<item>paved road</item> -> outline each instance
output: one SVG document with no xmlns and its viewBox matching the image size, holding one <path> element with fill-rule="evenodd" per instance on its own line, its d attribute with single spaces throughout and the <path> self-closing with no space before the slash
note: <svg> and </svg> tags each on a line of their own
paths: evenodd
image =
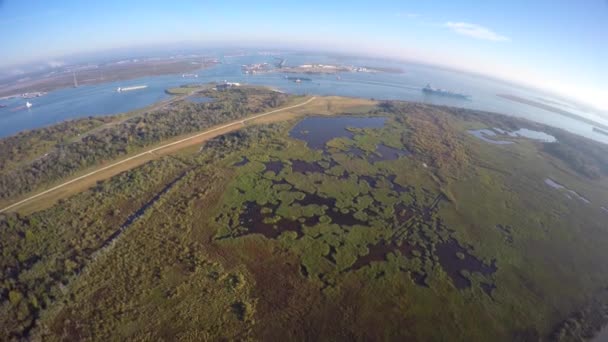
<svg viewBox="0 0 608 342">
<path fill-rule="evenodd" d="M 299 104 L 274 110 L 264 113 L 255 115 L 242 120 L 234 121 L 230 123 L 204 131 L 195 135 L 151 149 L 101 168 L 56 186 L 32 196 L 10 205 L 0 210 L 1 213 L 27 202 L 78 181 L 84 179 L 93 175 L 129 161 L 157 151 L 162 149 L 188 141 L 199 137 L 208 134 L 230 127 L 237 125 L 243 125 L 245 122 L 276 113 L 282 111 L 297 108 L 308 104 L 317 98 L 313 97 Z"/>
</svg>

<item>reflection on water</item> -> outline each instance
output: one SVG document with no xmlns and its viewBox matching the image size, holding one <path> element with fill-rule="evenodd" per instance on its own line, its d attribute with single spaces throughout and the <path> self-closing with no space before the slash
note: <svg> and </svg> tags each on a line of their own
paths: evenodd
<svg viewBox="0 0 608 342">
<path fill-rule="evenodd" d="M 587 199 L 576 192 L 576 191 L 569 189 L 561 184 L 560 184 L 556 182 L 550 178 L 546 178 L 544 183 L 551 187 L 558 190 L 564 190 L 568 193 L 565 195 L 569 198 L 572 198 L 568 195 L 572 195 L 587 204 L 591 204 L 591 202 Z"/>
<path fill-rule="evenodd" d="M 468 130 L 468 133 L 485 142 L 497 145 L 504 145 L 513 144 L 513 142 L 509 141 L 504 141 L 491 139 L 491 137 L 493 137 L 497 136 L 497 133 L 492 130 L 488 129 L 479 129 L 477 130 Z"/>
<path fill-rule="evenodd" d="M 392 147 L 387 146 L 383 144 L 379 144 L 376 148 L 375 152 L 371 154 L 367 159 L 371 163 L 382 161 L 387 161 L 396 160 L 403 156 L 409 155 L 409 152 L 405 151 Z"/>
<path fill-rule="evenodd" d="M 557 141 L 557 139 L 551 135 L 545 133 L 540 131 L 531 130 L 524 128 L 522 128 L 517 131 L 509 133 L 507 133 L 511 136 L 516 137 L 524 137 L 526 138 L 543 142 L 552 143 Z"/>
<path fill-rule="evenodd" d="M 502 137 L 521 138 L 525 138 L 547 143 L 553 143 L 557 141 L 557 139 L 551 135 L 538 131 L 522 128 L 513 132 L 506 131 L 499 128 L 494 128 L 490 129 L 468 130 L 468 133 L 478 138 L 479 139 L 492 144 L 503 145 L 513 144 L 515 142 L 503 140 L 497 140 L 496 138 Z"/>
<path fill-rule="evenodd" d="M 353 138 L 353 133 L 347 128 L 380 128 L 384 126 L 386 119 L 385 117 L 362 117 L 340 116 L 334 117 L 310 117 L 306 118 L 293 127 L 289 134 L 293 138 L 305 141 L 309 148 L 318 149 L 325 149 L 325 144 L 329 141 L 335 138 L 342 137 Z"/>
</svg>

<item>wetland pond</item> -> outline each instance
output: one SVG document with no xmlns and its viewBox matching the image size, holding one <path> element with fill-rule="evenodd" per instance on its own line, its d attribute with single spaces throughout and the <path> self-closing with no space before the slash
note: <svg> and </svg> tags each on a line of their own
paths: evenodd
<svg viewBox="0 0 608 342">
<path fill-rule="evenodd" d="M 305 141 L 310 149 L 324 149 L 327 142 L 335 138 L 342 137 L 351 138 L 355 135 L 348 128 L 357 128 L 361 129 L 368 128 L 382 128 L 387 120 L 387 117 L 360 117 L 346 116 L 324 117 L 315 116 L 306 118 L 295 125 L 289 134 L 290 137 Z"/>
<path fill-rule="evenodd" d="M 499 128 L 492 128 L 490 129 L 486 129 L 468 130 L 468 133 L 485 142 L 497 145 L 506 145 L 513 144 L 515 141 L 507 140 L 496 140 L 501 137 L 508 138 L 526 138 L 528 139 L 546 143 L 553 143 L 557 141 L 555 137 L 543 132 L 522 128 L 516 131 L 511 132 L 503 130 Z"/>
<path fill-rule="evenodd" d="M 345 237 L 353 231 L 371 229 L 378 226 L 392 227 L 377 240 L 364 240 L 359 243 L 367 248 L 366 253 L 359 253 L 351 265 L 342 265 L 341 273 L 355 271 L 372 265 L 389 261 L 388 256 L 392 254 L 408 259 L 424 259 L 442 268 L 459 291 L 478 284 L 489 297 L 496 287 L 492 278 L 497 269 L 495 260 L 484 260 L 474 256 L 474 251 L 451 236 L 451 230 L 445 227 L 437 215 L 439 205 L 444 197 L 440 194 L 423 199 L 417 196 L 416 187 L 398 183 L 396 174 L 381 172 L 360 174 L 353 170 L 333 171 L 345 154 L 353 158 L 366 160 L 370 165 L 379 162 L 390 162 L 412 154 L 405 149 L 389 146 L 381 141 L 364 150 L 356 144 L 355 136 L 361 134 L 360 129 L 378 129 L 384 127 L 388 118 L 347 116 L 329 117 L 314 116 L 306 118 L 295 125 L 288 134 L 292 138 L 303 140 L 309 148 L 324 151 L 320 160 L 308 161 L 295 158 L 272 156 L 261 164 L 265 165 L 258 175 L 260 183 L 271 181 L 271 190 L 276 192 L 277 198 L 260 202 L 251 199 L 256 196 L 247 196 L 247 187 L 239 188 L 239 193 L 244 195 L 242 201 L 231 207 L 229 211 L 239 213 L 225 222 L 232 228 L 232 237 L 254 234 L 261 235 L 268 239 L 277 239 L 284 233 L 289 232 L 297 241 L 305 237 L 319 239 L 324 235 L 318 228 L 335 224 L 332 239 L 339 239 L 328 245 L 328 252 L 321 257 L 338 267 L 341 254 L 345 253 Z M 319 175 L 352 185 L 361 192 L 352 202 L 367 203 L 359 209 L 355 206 L 339 208 L 334 194 L 335 190 L 305 189 L 290 181 L 295 174 L 321 179 Z M 416 285 L 427 287 L 428 270 L 421 268 L 401 268 Z M 328 147 L 326 143 L 335 138 L 353 139 L 354 144 L 347 143 L 344 149 Z M 393 199 L 401 199 L 391 203 L 383 203 L 377 194 L 384 194 Z M 237 167 L 251 162 L 247 157 L 243 157 L 233 165 Z M 481 282 L 474 281 L 473 272 L 486 279 Z M 309 276 L 309 269 L 302 263 L 302 273 Z M 315 181 L 315 187 L 323 187 L 323 181 Z M 428 238 L 429 234 L 438 237 L 434 239 Z"/>
<path fill-rule="evenodd" d="M 569 189 L 563 185 L 556 182 L 552 179 L 550 178 L 546 178 L 545 180 L 545 184 L 556 190 L 564 190 L 567 192 L 566 195 L 569 199 L 573 198 L 569 195 L 571 195 L 582 201 L 587 204 L 591 204 L 591 202 L 586 198 L 577 193 L 576 191 Z"/>
</svg>

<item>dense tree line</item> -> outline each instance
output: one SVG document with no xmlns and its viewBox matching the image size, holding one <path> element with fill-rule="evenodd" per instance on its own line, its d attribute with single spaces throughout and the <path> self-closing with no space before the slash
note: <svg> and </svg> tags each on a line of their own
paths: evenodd
<svg viewBox="0 0 608 342">
<path fill-rule="evenodd" d="M 13 136 L 0 139 L 0 170 L 5 171 L 12 166 L 19 163 L 26 162 L 38 157 L 58 144 L 65 144 L 79 135 L 99 126 L 112 120 L 112 117 L 90 117 L 80 119 L 67 121 L 43 128 L 21 132 Z"/>
<path fill-rule="evenodd" d="M 209 127 L 241 118 L 254 113 L 259 113 L 285 104 L 289 96 L 265 89 L 251 88 L 238 88 L 222 92 L 206 91 L 202 95 L 216 98 L 214 102 L 197 104 L 184 101 L 162 110 L 153 111 L 127 120 L 117 125 L 97 130 L 71 141 L 59 141 L 56 146 L 46 154 L 30 162 L 15 168 L 3 168 L 0 175 L 0 199 L 7 199 L 36 189 L 43 185 L 70 175 L 78 171 L 104 161 L 125 155 L 137 149 L 177 136 L 202 130 Z M 3 142 L 2 151 L 12 149 L 16 146 L 27 146 L 28 137 L 19 138 L 20 144 L 10 143 L 15 139 Z M 16 149 L 3 163 L 19 159 L 19 149 Z M 31 135 L 41 135 L 34 131 Z M 69 122 L 60 125 L 70 126 Z"/>
</svg>

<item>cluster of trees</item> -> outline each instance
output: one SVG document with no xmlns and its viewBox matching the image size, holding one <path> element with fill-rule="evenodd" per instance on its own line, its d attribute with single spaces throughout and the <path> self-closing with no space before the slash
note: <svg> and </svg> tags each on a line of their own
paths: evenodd
<svg viewBox="0 0 608 342">
<path fill-rule="evenodd" d="M 221 159 L 235 151 L 248 148 L 255 144 L 268 144 L 269 142 L 278 131 L 281 126 L 280 124 L 270 124 L 268 125 L 257 125 L 248 127 L 237 131 L 222 135 L 210 140 L 205 143 L 205 150 L 209 156 L 210 155 L 213 160 Z"/>
<path fill-rule="evenodd" d="M 21 132 L 16 135 L 0 139 L 0 170 L 4 171 L 11 167 L 21 163 L 27 162 L 39 157 L 58 144 L 65 144 L 75 137 L 112 120 L 112 117 L 90 117 L 69 121 L 67 121 L 48 127 L 27 131 Z"/>
<path fill-rule="evenodd" d="M 44 185 L 70 175 L 78 171 L 101 162 L 125 155 L 140 148 L 157 143 L 165 139 L 202 130 L 209 127 L 242 118 L 253 113 L 259 113 L 286 103 L 288 95 L 257 88 L 239 88 L 221 92 L 208 91 L 203 95 L 217 98 L 214 102 L 201 104 L 182 102 L 166 109 L 150 112 L 127 120 L 117 125 L 97 130 L 73 140 L 56 140 L 56 145 L 48 153 L 18 167 L 0 169 L 0 199 L 8 199 L 34 190 Z M 18 159 L 20 152 L 17 148 L 4 163 Z M 13 148 L 16 144 L 6 140 L 1 146 L 7 150 Z M 28 146 L 29 136 L 24 136 L 19 141 L 19 146 Z M 69 127 L 71 123 L 60 124 Z M 39 135 L 35 132 L 30 135 Z"/>
<path fill-rule="evenodd" d="M 98 184 L 95 188 L 63 201 L 51 208 L 28 216 L 21 216 L 14 213 L 0 215 L 0 340 L 26 338 L 31 331 L 37 327 L 37 321 L 42 311 L 64 297 L 66 288 L 74 276 L 78 275 L 89 262 L 94 259 L 96 254 L 121 226 L 129 222 L 133 214 L 137 212 L 188 166 L 174 158 L 166 158 L 151 162 L 143 166 Z"/>
</svg>

